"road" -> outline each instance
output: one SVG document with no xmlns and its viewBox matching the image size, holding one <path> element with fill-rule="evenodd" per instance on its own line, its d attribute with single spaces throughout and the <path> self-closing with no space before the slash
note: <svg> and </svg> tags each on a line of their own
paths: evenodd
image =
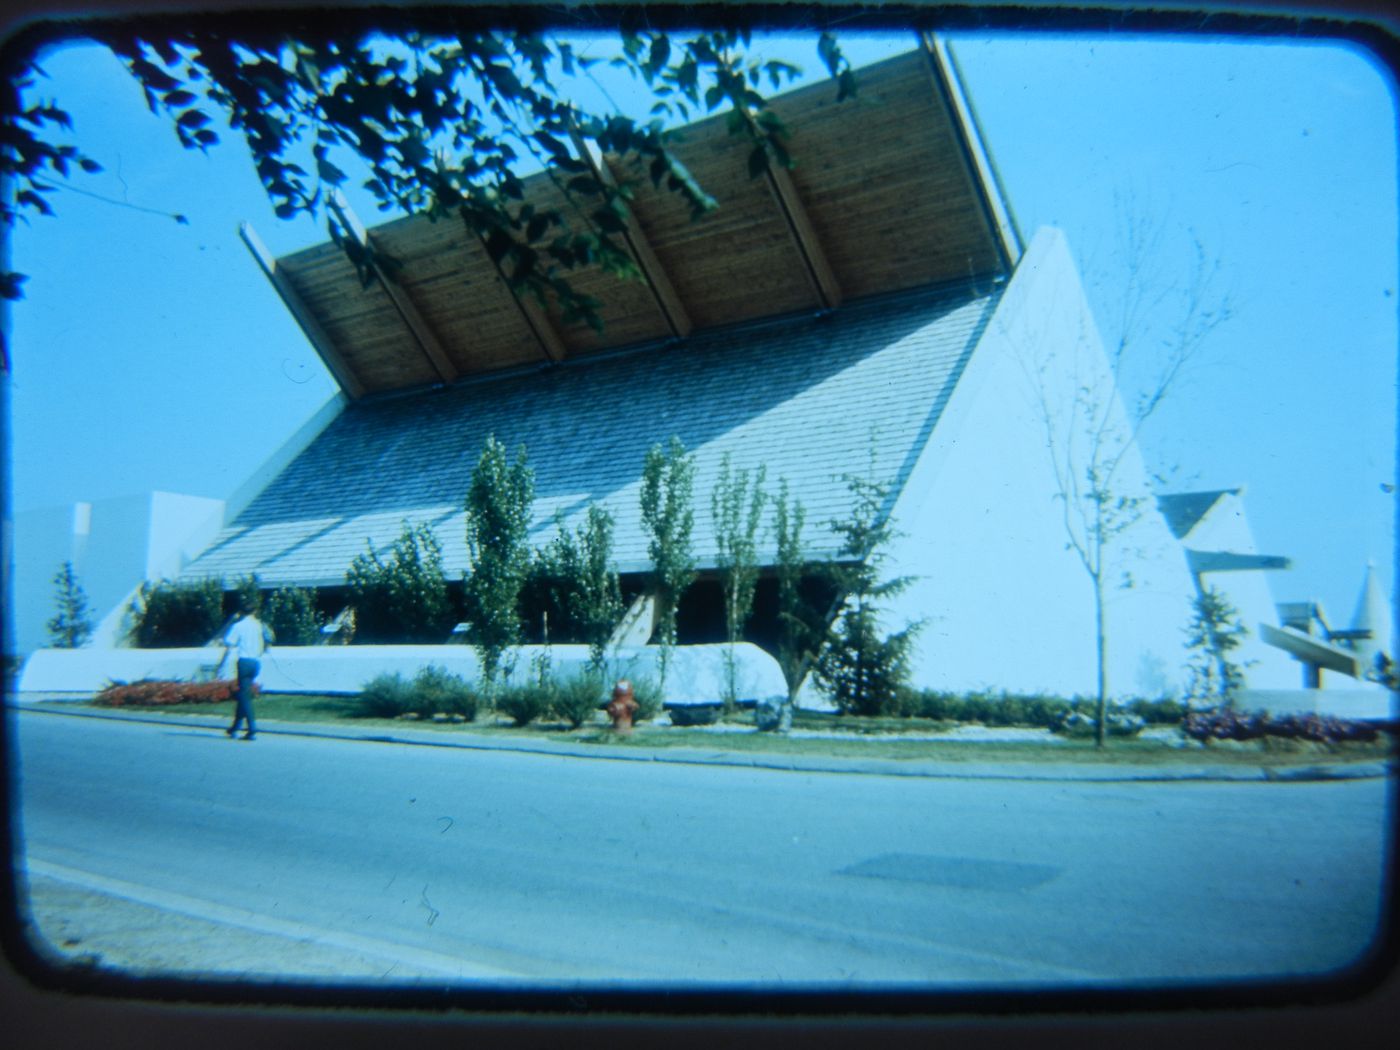
<svg viewBox="0 0 1400 1050">
<path fill-rule="evenodd" d="M 1345 966 L 1364 952 L 1378 921 L 1385 852 L 1386 784 L 1379 780 L 1308 783 L 1028 783 L 800 773 L 460 750 L 263 734 L 251 744 L 195 727 L 118 722 L 19 712 L 21 824 L 27 861 L 36 879 L 134 901 L 158 911 L 199 917 L 205 959 L 220 959 L 219 928 L 356 956 L 389 979 L 539 982 L 817 985 L 1028 986 L 1310 974 Z"/>
</svg>

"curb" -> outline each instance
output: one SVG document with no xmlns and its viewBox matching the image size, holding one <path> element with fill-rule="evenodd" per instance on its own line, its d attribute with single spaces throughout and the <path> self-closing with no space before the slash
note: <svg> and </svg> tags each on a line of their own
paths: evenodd
<svg viewBox="0 0 1400 1050">
<path fill-rule="evenodd" d="M 1319 763 L 1297 767 L 1231 766 L 1101 766 L 1079 763 L 1059 765 L 976 762 L 938 763 L 927 760 L 870 759 L 702 751 L 698 749 L 663 749 L 644 753 L 609 745 L 585 746 L 547 741 L 499 741 L 476 737 L 449 739 L 434 731 L 401 730 L 386 732 L 260 719 L 258 734 L 479 751 L 504 751 L 551 756 L 635 762 L 724 766 L 788 772 L 847 774 L 958 780 L 973 779 L 1066 782 L 1267 782 L 1290 783 L 1384 778 L 1396 771 L 1390 761 Z M 9 710 L 72 718 L 88 718 L 215 730 L 224 728 L 224 720 L 198 715 L 163 716 L 148 712 L 69 711 L 8 703 Z"/>
</svg>

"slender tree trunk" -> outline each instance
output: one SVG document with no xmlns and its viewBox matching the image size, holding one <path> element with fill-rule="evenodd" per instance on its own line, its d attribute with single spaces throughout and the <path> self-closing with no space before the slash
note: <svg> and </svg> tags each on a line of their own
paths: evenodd
<svg viewBox="0 0 1400 1050">
<path fill-rule="evenodd" d="M 1096 626 L 1097 690 L 1095 739 L 1097 748 L 1105 747 L 1106 735 L 1106 636 L 1104 616 L 1104 602 L 1102 568 L 1094 576 L 1094 587 Z"/>
</svg>

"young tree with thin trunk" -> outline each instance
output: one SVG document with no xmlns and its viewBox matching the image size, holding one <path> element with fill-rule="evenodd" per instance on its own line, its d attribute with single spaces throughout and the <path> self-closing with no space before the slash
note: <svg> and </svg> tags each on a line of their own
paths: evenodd
<svg viewBox="0 0 1400 1050">
<path fill-rule="evenodd" d="M 767 496 L 763 489 L 767 469 L 761 465 L 751 479 L 749 470 L 732 468 L 730 453 L 725 453 L 711 500 L 712 518 L 717 547 L 717 563 L 723 593 L 727 644 L 725 706 L 731 709 L 739 698 L 735 646 L 741 640 L 751 613 L 758 578 L 757 537 Z"/>
<path fill-rule="evenodd" d="M 1067 360 L 1061 347 L 1022 346 L 1022 363 L 1030 378 L 1051 463 L 1067 548 L 1074 552 L 1091 585 L 1094 607 L 1096 745 L 1105 746 L 1108 690 L 1107 670 L 1110 636 L 1107 610 L 1111 589 L 1133 587 L 1132 571 L 1124 568 L 1132 532 L 1153 506 L 1153 492 L 1129 480 L 1127 466 L 1138 461 L 1141 435 L 1201 351 L 1209 336 L 1231 316 L 1229 297 L 1218 291 L 1219 265 L 1193 236 L 1185 279 L 1165 273 L 1167 255 L 1162 231 L 1122 205 L 1124 241 L 1114 282 L 1116 310 L 1099 324 L 1107 350 L 1107 368 L 1077 354 L 1092 353 L 1093 331 L 1075 332 L 1078 343 Z M 1064 397 L 1063 382 L 1073 382 L 1074 390 Z"/>
<path fill-rule="evenodd" d="M 509 462 L 504 443 L 489 435 L 473 473 L 466 501 L 466 539 L 470 568 L 464 587 L 471 638 L 480 658 L 482 679 L 489 693 L 494 691 L 505 650 L 519 642 L 521 627 L 519 597 L 530 567 L 531 551 L 527 541 L 534 499 L 534 477 L 522 445 L 514 462 Z"/>
<path fill-rule="evenodd" d="M 774 534 L 776 546 L 776 570 L 778 597 L 778 658 L 787 686 L 787 706 L 789 715 L 796 702 L 797 694 L 819 651 L 825 632 L 820 615 L 804 595 L 804 583 L 812 569 L 801 534 L 805 523 L 805 508 L 800 501 L 790 497 L 788 484 L 785 478 L 780 481 L 778 493 L 774 500 Z"/>
<path fill-rule="evenodd" d="M 694 521 L 693 500 L 694 461 L 679 438 L 673 435 L 667 445 L 655 444 L 648 451 L 644 462 L 640 497 L 643 526 L 649 537 L 648 553 L 652 563 L 651 584 L 657 608 L 657 638 L 660 648 L 660 684 L 663 688 L 672 651 L 677 641 L 677 611 L 681 597 L 696 577 L 692 538 Z"/>
</svg>

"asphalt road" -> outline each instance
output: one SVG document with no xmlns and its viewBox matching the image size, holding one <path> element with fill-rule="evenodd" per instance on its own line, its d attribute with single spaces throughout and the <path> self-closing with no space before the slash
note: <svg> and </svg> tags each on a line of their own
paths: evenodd
<svg viewBox="0 0 1400 1050">
<path fill-rule="evenodd" d="M 388 979 L 613 983 L 998 986 L 1270 977 L 1324 972 L 1352 963 L 1366 950 L 1378 922 L 1387 825 L 1385 782 L 1100 784 L 922 779 L 611 761 L 264 735 L 251 744 L 193 727 L 114 722 L 19 712 L 21 831 L 34 882 L 90 891 L 159 913 L 190 917 L 202 950 L 175 956 L 245 974 L 259 968 L 225 948 L 241 934 L 362 962 Z"/>
</svg>

